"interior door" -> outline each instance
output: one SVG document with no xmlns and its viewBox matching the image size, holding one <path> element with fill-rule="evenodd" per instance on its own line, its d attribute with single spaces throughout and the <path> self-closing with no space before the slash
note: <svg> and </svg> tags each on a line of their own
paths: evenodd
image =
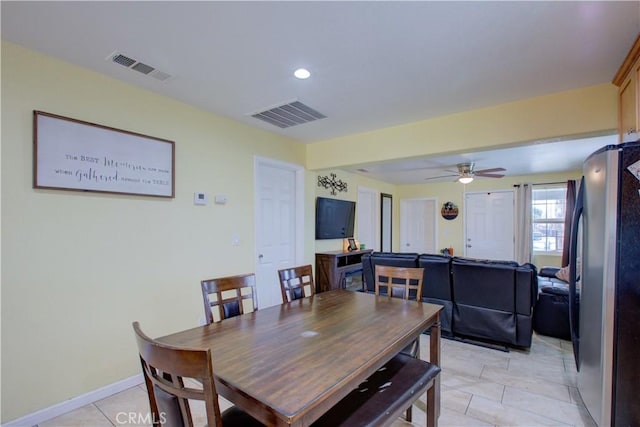
<svg viewBox="0 0 640 427">
<path fill-rule="evenodd" d="M 372 249 L 376 250 L 378 247 L 378 195 L 377 191 L 359 186 L 356 211 L 357 217 L 357 228 L 356 237 L 360 244 L 364 244 L 367 249 Z"/>
<path fill-rule="evenodd" d="M 400 252 L 421 253 L 437 253 L 436 249 L 437 245 L 436 232 L 436 199 L 403 199 L 400 204 Z"/>
<path fill-rule="evenodd" d="M 489 192 L 465 193 L 465 256 L 473 258 L 500 260 L 514 260 L 514 192 L 510 190 Z"/>
<path fill-rule="evenodd" d="M 255 269 L 258 304 L 260 308 L 281 304 L 282 299 L 277 271 L 283 268 L 298 265 L 303 261 L 303 176 L 302 168 L 298 166 L 266 159 L 256 159 L 255 171 L 256 205 L 255 217 L 256 227 L 256 264 Z"/>
</svg>

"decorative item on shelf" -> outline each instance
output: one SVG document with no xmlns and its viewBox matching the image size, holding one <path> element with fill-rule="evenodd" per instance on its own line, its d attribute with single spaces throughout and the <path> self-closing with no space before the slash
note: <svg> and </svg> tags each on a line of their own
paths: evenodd
<svg viewBox="0 0 640 427">
<path fill-rule="evenodd" d="M 440 250 L 440 253 L 443 255 L 453 256 L 454 255 L 454 251 L 453 247 L 447 247 L 449 248 L 444 248 Z"/>
<path fill-rule="evenodd" d="M 331 173 L 327 176 L 318 176 L 318 187 L 322 187 L 326 189 L 331 189 L 331 194 L 336 196 L 336 190 L 339 192 L 346 192 L 348 191 L 347 187 L 347 183 L 339 179 L 336 179 L 336 173 Z"/>
<path fill-rule="evenodd" d="M 459 213 L 458 208 L 453 202 L 449 201 L 443 204 L 441 210 L 441 214 L 444 219 L 448 220 L 452 220 L 456 218 L 457 218 L 458 214 Z"/>
<path fill-rule="evenodd" d="M 361 246 L 359 241 L 357 239 L 353 238 L 346 238 L 344 239 L 343 240 L 342 251 L 345 252 L 349 252 L 355 250 L 357 250 Z"/>
</svg>

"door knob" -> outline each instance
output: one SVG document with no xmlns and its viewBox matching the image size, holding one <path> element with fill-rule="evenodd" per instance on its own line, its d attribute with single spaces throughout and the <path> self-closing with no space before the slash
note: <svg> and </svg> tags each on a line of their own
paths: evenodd
<svg viewBox="0 0 640 427">
<path fill-rule="evenodd" d="M 259 254 L 258 257 L 261 261 L 264 257 L 263 254 Z"/>
<path fill-rule="evenodd" d="M 468 244 L 466 246 L 467 248 L 471 248 L 473 246 Z"/>
</svg>

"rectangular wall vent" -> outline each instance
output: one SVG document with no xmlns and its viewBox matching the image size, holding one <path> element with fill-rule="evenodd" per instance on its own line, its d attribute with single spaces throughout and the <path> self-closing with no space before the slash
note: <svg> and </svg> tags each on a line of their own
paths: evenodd
<svg viewBox="0 0 640 427">
<path fill-rule="evenodd" d="M 172 77 L 169 73 L 159 70 L 152 66 L 118 52 L 114 52 L 105 59 L 110 61 L 149 76 L 161 81 L 166 81 Z"/>
<path fill-rule="evenodd" d="M 266 122 L 281 128 L 286 128 L 321 119 L 326 118 L 326 116 L 298 101 L 295 101 L 290 103 L 278 106 L 258 113 L 252 114 L 252 117 Z"/>
</svg>

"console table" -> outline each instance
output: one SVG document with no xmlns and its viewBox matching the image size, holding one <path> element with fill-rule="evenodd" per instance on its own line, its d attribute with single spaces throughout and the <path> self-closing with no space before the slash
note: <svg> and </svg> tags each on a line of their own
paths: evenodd
<svg viewBox="0 0 640 427">
<path fill-rule="evenodd" d="M 316 292 L 318 293 L 336 289 L 346 289 L 346 278 L 349 274 L 362 269 L 362 255 L 373 252 L 371 249 L 365 249 L 348 252 L 336 251 L 320 252 L 316 253 L 316 267 L 315 271 L 316 275 L 315 281 L 316 285 Z"/>
</svg>

